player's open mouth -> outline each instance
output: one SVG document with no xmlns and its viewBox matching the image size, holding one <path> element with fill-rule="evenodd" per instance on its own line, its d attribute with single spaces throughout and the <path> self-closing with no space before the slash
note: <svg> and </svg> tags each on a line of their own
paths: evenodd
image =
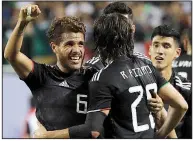
<svg viewBox="0 0 193 141">
<path fill-rule="evenodd" d="M 69 56 L 69 60 L 74 63 L 76 64 L 80 63 L 82 57 L 79 55 L 72 55 L 74 56 Z"/>
<path fill-rule="evenodd" d="M 78 56 L 72 56 L 68 58 L 71 60 L 78 60 L 82 57 Z"/>
<path fill-rule="evenodd" d="M 154 58 L 158 61 L 161 61 L 165 59 L 159 56 L 157 56 Z"/>
</svg>

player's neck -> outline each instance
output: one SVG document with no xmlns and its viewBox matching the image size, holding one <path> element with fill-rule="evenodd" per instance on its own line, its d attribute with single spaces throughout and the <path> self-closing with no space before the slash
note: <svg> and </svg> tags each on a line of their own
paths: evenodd
<svg viewBox="0 0 193 141">
<path fill-rule="evenodd" d="M 60 71 L 61 72 L 63 73 L 61 74 L 69 75 L 73 74 L 75 72 L 80 72 L 80 69 L 76 70 L 74 70 L 66 68 L 63 66 L 62 66 L 58 61 L 56 65 Z"/>
<path fill-rule="evenodd" d="M 58 62 L 57 61 L 57 65 L 60 71 L 62 71 L 64 73 L 69 73 L 69 71 L 65 68 Z"/>
<path fill-rule="evenodd" d="M 168 81 L 169 81 L 172 75 L 172 68 L 173 67 L 169 66 L 167 67 L 160 71 L 160 72 L 162 76 L 163 77 Z"/>
</svg>

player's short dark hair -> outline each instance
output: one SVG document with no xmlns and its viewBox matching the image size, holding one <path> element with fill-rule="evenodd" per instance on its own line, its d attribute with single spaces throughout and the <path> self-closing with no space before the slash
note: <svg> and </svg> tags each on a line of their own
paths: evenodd
<svg viewBox="0 0 193 141">
<path fill-rule="evenodd" d="M 128 14 L 128 17 L 133 20 L 133 14 L 132 9 L 125 4 L 126 3 L 120 2 L 114 2 L 112 3 L 111 3 L 105 8 L 103 12 L 104 14 L 117 13 L 124 14 Z"/>
<path fill-rule="evenodd" d="M 127 18 L 122 15 L 118 13 L 113 13 L 111 14 L 104 14 L 102 15 L 95 21 L 94 26 L 94 41 L 96 45 L 96 50 L 97 48 L 99 52 L 103 61 L 104 61 L 107 59 L 115 59 L 119 56 L 124 55 L 131 56 L 133 55 L 134 43 L 132 27 L 132 21 L 127 19 Z"/>
<path fill-rule="evenodd" d="M 54 43 L 59 44 L 61 41 L 62 40 L 61 35 L 64 33 L 73 32 L 77 33 L 80 32 L 84 34 L 85 37 L 86 28 L 85 25 L 81 22 L 79 18 L 75 17 L 63 17 L 61 18 L 55 18 L 52 22 L 47 32 L 47 36 L 49 40 L 49 42 L 56 42 Z"/>
<path fill-rule="evenodd" d="M 172 37 L 177 43 L 179 47 L 180 44 L 180 36 L 179 32 L 171 27 L 172 26 L 166 25 L 161 25 L 157 27 L 153 30 L 153 32 L 151 37 L 151 41 L 155 36 L 157 36 Z"/>
</svg>

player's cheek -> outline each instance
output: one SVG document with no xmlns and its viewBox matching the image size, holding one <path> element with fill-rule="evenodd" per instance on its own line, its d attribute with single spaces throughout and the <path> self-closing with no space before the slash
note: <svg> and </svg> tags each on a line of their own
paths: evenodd
<svg viewBox="0 0 193 141">
<path fill-rule="evenodd" d="M 84 46 L 81 50 L 82 55 L 82 59 L 84 59 L 85 53 L 85 48 Z"/>
</svg>

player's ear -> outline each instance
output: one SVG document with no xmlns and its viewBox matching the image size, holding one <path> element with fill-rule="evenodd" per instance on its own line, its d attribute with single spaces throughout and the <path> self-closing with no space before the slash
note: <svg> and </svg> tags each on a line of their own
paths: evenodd
<svg viewBox="0 0 193 141">
<path fill-rule="evenodd" d="M 176 50 L 176 55 L 174 59 L 178 58 L 180 56 L 181 52 L 181 48 L 179 46 Z"/>
<path fill-rule="evenodd" d="M 152 46 L 151 44 L 148 51 L 149 56 L 151 56 Z"/>
<path fill-rule="evenodd" d="M 53 42 L 50 42 L 50 46 L 51 46 L 53 52 L 56 53 L 57 52 L 56 47 L 57 49 L 57 45 Z"/>
</svg>

